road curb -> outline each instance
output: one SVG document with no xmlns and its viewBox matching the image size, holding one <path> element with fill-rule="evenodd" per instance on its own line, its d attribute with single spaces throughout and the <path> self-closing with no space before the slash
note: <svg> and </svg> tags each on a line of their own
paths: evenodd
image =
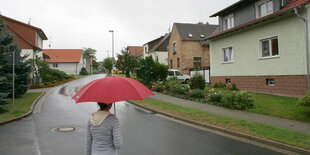
<svg viewBox="0 0 310 155">
<path fill-rule="evenodd" d="M 35 100 L 32 104 L 30 111 L 29 111 L 26 113 L 20 116 L 4 121 L 0 122 L 0 125 L 2 125 L 16 121 L 28 116 L 33 113 L 34 109 L 34 108 L 38 102 L 46 93 L 47 92 L 42 92 L 42 94 L 40 96 L 35 99 Z"/>
<path fill-rule="evenodd" d="M 164 112 L 152 109 L 142 105 L 138 104 L 131 100 L 127 102 L 129 102 L 132 104 L 144 109 L 157 113 L 167 116 L 174 119 L 186 122 L 192 124 L 204 127 L 210 129 L 218 131 L 235 136 L 246 139 L 251 140 L 256 142 L 261 143 L 285 150 L 301 154 L 305 154 L 310 155 L 310 150 L 305 149 L 297 147 L 282 143 L 254 136 L 242 133 L 216 126 L 192 120 L 178 116 L 174 115 Z"/>
</svg>

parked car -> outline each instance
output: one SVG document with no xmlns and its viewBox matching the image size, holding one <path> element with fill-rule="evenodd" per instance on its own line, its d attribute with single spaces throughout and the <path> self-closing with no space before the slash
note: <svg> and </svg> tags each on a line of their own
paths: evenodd
<svg viewBox="0 0 310 155">
<path fill-rule="evenodd" d="M 120 70 L 116 69 L 115 68 L 113 73 L 116 74 L 122 74 L 124 73 Z"/>
<path fill-rule="evenodd" d="M 174 76 L 177 77 L 180 82 L 185 83 L 187 84 L 189 81 L 190 77 L 191 76 L 182 74 L 179 70 L 173 69 L 168 69 L 168 74 L 167 79 L 169 79 L 169 78 Z"/>
</svg>

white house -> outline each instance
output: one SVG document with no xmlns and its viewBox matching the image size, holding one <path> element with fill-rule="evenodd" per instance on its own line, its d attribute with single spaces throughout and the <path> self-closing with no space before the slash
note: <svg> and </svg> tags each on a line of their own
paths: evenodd
<svg viewBox="0 0 310 155">
<path fill-rule="evenodd" d="M 165 34 L 165 35 L 155 39 L 143 45 L 144 49 L 143 56 L 144 54 L 144 58 L 151 55 L 154 60 L 157 61 L 162 64 L 168 65 L 168 49 L 167 49 L 169 42 L 171 33 L 170 33 Z"/>
<path fill-rule="evenodd" d="M 44 59 L 47 61 L 51 68 L 56 69 L 63 71 L 68 74 L 72 74 L 77 75 L 79 74 L 82 67 L 85 67 L 85 64 L 83 60 L 83 50 L 81 49 L 45 49 L 44 48 L 43 53 L 49 57 L 48 59 Z"/>
</svg>

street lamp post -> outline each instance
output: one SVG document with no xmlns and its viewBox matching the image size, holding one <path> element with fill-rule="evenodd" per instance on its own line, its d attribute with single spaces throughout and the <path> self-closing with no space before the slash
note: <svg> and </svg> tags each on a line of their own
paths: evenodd
<svg viewBox="0 0 310 155">
<path fill-rule="evenodd" d="M 114 30 L 110 30 L 108 31 L 112 33 L 112 75 L 113 77 L 114 67 L 114 63 L 113 65 L 114 57 Z M 116 116 L 116 106 L 114 102 L 114 113 Z"/>
<path fill-rule="evenodd" d="M 110 30 L 108 31 L 112 33 L 112 75 L 113 77 L 114 65 L 114 61 L 113 63 L 114 59 L 114 30 Z"/>
</svg>

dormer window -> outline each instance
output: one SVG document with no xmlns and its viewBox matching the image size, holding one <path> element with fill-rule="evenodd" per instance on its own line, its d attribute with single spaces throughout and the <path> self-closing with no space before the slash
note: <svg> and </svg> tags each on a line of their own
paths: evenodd
<svg viewBox="0 0 310 155">
<path fill-rule="evenodd" d="M 273 5 L 273 1 L 271 0 L 261 0 L 257 2 L 256 5 L 256 13 L 257 18 L 259 18 L 272 13 L 274 12 Z"/>
<path fill-rule="evenodd" d="M 206 36 L 204 34 L 200 34 L 200 37 L 203 38 Z"/>
<path fill-rule="evenodd" d="M 190 33 L 189 32 L 188 37 L 192 38 L 194 36 Z"/>
<path fill-rule="evenodd" d="M 229 15 L 224 17 L 223 20 L 223 30 L 226 30 L 231 28 L 234 27 L 234 18 L 233 14 L 231 14 Z"/>
</svg>

